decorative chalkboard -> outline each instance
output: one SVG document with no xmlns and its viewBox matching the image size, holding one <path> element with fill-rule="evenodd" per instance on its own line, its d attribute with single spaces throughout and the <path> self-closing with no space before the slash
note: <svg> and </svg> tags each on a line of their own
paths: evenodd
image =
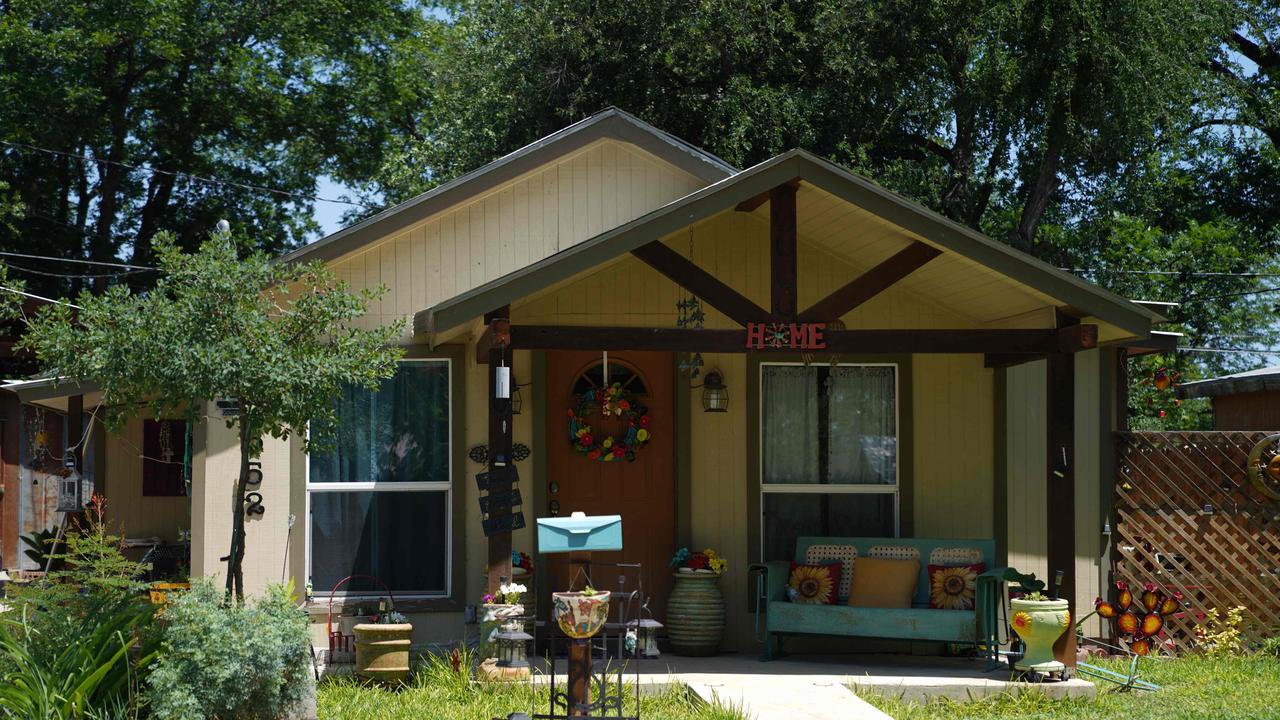
<svg viewBox="0 0 1280 720">
<path fill-rule="evenodd" d="M 491 484 L 508 483 L 515 483 L 519 481 L 518 473 L 514 466 L 510 466 L 500 467 L 486 472 L 478 473 L 475 477 L 478 489 L 484 491 L 488 489 Z"/>
<path fill-rule="evenodd" d="M 523 512 L 514 512 L 516 513 L 498 515 L 482 520 L 483 533 L 487 537 L 503 533 L 507 533 L 525 527 L 525 522 Z"/>
<path fill-rule="evenodd" d="M 485 513 L 510 511 L 511 507 L 523 504 L 519 488 L 514 488 L 510 490 L 496 491 L 489 492 L 487 496 L 479 497 L 480 510 Z"/>
</svg>

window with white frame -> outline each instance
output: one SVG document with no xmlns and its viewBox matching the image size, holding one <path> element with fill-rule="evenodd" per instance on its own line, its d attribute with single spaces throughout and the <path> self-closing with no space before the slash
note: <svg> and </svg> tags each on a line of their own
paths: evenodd
<svg viewBox="0 0 1280 720">
<path fill-rule="evenodd" d="M 327 594 L 338 582 L 351 575 L 374 576 L 398 596 L 447 596 L 450 591 L 452 479 L 450 365 L 448 360 L 402 360 L 394 376 L 383 380 L 377 392 L 354 386 L 345 388 L 336 401 L 337 426 L 330 428 L 313 426 L 313 432 L 326 439 L 309 454 L 307 485 L 309 514 L 308 541 L 310 577 L 317 595 Z M 339 595 L 358 595 L 381 591 L 379 583 L 360 577 L 342 586 Z"/>
<path fill-rule="evenodd" d="M 798 536 L 892 537 L 898 534 L 898 394 L 896 365 L 838 365 L 762 364 L 760 370 L 762 551 L 764 560 L 792 560 Z"/>
</svg>

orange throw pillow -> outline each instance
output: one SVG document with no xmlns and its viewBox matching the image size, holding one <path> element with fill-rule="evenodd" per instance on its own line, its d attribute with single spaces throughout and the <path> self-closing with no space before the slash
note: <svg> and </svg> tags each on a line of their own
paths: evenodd
<svg viewBox="0 0 1280 720">
<path fill-rule="evenodd" d="M 919 560 L 907 560 L 859 557 L 847 605 L 857 607 L 910 608 L 917 584 L 920 566 Z"/>
</svg>

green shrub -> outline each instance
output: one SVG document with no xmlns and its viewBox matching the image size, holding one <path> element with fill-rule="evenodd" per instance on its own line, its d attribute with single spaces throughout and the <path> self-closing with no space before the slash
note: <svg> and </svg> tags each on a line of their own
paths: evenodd
<svg viewBox="0 0 1280 720">
<path fill-rule="evenodd" d="M 192 720 L 215 717 L 219 720 L 262 720 L 278 718 L 298 705 L 310 683 L 311 659 L 307 617 L 294 606 L 291 590 L 275 585 L 251 607 L 224 603 L 224 594 L 207 581 L 199 581 L 167 607 L 160 620 L 161 652 L 147 680 L 150 710 L 155 720 Z"/>
<path fill-rule="evenodd" d="M 72 642 L 54 649 L 27 621 L 0 620 L 0 655 L 4 660 L 4 670 L 0 674 L 0 716 L 36 720 L 77 720 L 102 717 L 123 718 L 135 713 L 134 691 L 138 672 L 147 666 L 153 656 L 143 630 L 151 618 L 152 609 L 136 604 L 125 604 L 82 624 L 84 633 Z"/>
</svg>

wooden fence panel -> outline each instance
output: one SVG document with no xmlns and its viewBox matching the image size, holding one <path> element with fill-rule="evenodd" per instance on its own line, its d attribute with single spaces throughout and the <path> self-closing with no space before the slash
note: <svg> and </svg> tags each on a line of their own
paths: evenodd
<svg viewBox="0 0 1280 720">
<path fill-rule="evenodd" d="M 1272 502 L 1250 485 L 1245 470 L 1248 452 L 1270 433 L 1249 431 L 1177 432 L 1124 432 L 1116 434 L 1117 478 L 1115 489 L 1115 578 L 1125 580 L 1136 593 L 1149 581 L 1168 591 L 1182 591 L 1188 610 L 1166 620 L 1170 638 L 1183 650 L 1191 646 L 1199 614 L 1216 607 L 1221 615 L 1236 605 L 1247 608 L 1244 635 L 1255 641 L 1280 632 L 1280 503 Z"/>
</svg>

